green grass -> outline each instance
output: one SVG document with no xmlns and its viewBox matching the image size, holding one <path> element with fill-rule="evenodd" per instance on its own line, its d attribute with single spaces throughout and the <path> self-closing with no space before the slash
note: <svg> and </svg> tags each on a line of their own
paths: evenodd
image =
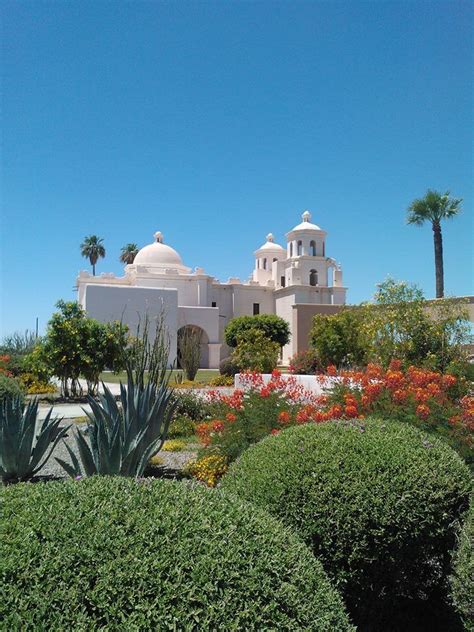
<svg viewBox="0 0 474 632">
<path fill-rule="evenodd" d="M 126 381 L 126 372 L 121 372 L 116 374 L 109 372 L 104 372 L 100 374 L 100 381 L 107 383 L 119 383 L 121 380 L 124 384 Z M 213 378 L 219 375 L 219 371 L 216 369 L 206 369 L 202 370 L 199 370 L 194 381 L 206 384 Z M 174 382 L 174 377 L 176 373 L 180 373 L 180 371 L 172 370 L 170 378 L 171 382 Z"/>
</svg>

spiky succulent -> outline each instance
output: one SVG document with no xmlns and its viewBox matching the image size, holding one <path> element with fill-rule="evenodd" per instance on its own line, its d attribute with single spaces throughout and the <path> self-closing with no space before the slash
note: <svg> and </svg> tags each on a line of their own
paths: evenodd
<svg viewBox="0 0 474 632">
<path fill-rule="evenodd" d="M 59 427 L 62 419 L 57 417 L 52 418 L 52 407 L 41 424 L 37 422 L 38 403 L 37 399 L 30 401 L 25 407 L 22 396 L 5 399 L 0 406 L 0 476 L 4 482 L 23 481 L 29 480 L 44 466 L 58 442 L 66 435 L 69 427 Z"/>
<path fill-rule="evenodd" d="M 159 385 L 150 382 L 142 387 L 137 386 L 129 373 L 127 387 L 120 385 L 120 402 L 116 401 L 109 388 L 103 384 L 103 392 L 97 401 L 91 397 L 87 398 L 92 411 L 86 413 L 89 419 L 88 426 L 89 442 L 82 432 L 76 430 L 75 434 L 77 446 L 81 463 L 72 449 L 65 443 L 71 458 L 71 463 L 56 459 L 70 476 L 87 475 L 117 475 L 135 477 L 141 476 L 150 458 L 160 450 L 166 437 L 174 408 L 173 395 L 166 382 Z"/>
</svg>

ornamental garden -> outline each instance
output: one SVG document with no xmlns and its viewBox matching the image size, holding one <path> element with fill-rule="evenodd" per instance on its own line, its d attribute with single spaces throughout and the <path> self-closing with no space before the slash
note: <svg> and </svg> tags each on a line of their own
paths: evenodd
<svg viewBox="0 0 474 632">
<path fill-rule="evenodd" d="M 1 577 L 0 628 L 7 630 L 109 629 L 114 630 L 473 630 L 472 484 L 474 411 L 473 371 L 464 351 L 471 330 L 462 300 L 427 302 L 417 288 L 390 279 L 379 285 L 373 302 L 314 318 L 308 350 L 292 357 L 289 366 L 278 366 L 280 351 L 290 334 L 286 321 L 272 314 L 235 318 L 226 326 L 225 337 L 231 352 L 217 371 L 199 372 L 200 339 L 190 329 L 178 342 L 179 367 L 168 368 L 169 339 L 163 319 L 146 319 L 133 334 L 120 322 L 103 324 L 88 317 L 78 304 L 60 301 L 43 338 L 18 334 L 4 339 L 0 352 L 0 573 Z M 63 405 L 85 408 L 76 419 L 62 419 L 60 412 Z M 297 375 L 308 375 L 317 388 L 306 390 Z M 240 388 L 232 386 L 238 373 Z"/>
</svg>

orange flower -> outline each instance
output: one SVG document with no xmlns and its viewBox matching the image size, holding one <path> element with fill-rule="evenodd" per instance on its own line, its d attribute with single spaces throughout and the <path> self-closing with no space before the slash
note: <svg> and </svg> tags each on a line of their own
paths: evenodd
<svg viewBox="0 0 474 632">
<path fill-rule="evenodd" d="M 429 407 L 425 404 L 421 404 L 417 406 L 416 412 L 417 416 L 421 418 L 421 419 L 425 419 L 429 416 L 430 412 L 431 412 Z"/>
<path fill-rule="evenodd" d="M 336 376 L 337 374 L 337 369 L 335 365 L 328 365 L 326 371 L 327 375 L 332 376 Z"/>
<path fill-rule="evenodd" d="M 349 406 L 346 406 L 344 411 L 346 416 L 350 418 L 353 418 L 357 416 L 358 415 L 358 411 L 356 406 L 351 405 L 347 405 Z"/>
<path fill-rule="evenodd" d="M 279 414 L 278 418 L 281 423 L 288 423 L 290 420 L 290 415 L 288 411 L 281 411 Z"/>
<path fill-rule="evenodd" d="M 229 413 L 226 414 L 226 420 L 231 423 L 235 422 L 237 418 L 235 414 L 229 412 Z"/>
</svg>

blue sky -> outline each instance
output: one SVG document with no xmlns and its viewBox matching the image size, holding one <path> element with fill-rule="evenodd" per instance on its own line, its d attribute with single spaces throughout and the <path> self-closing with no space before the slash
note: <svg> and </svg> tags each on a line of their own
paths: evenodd
<svg viewBox="0 0 474 632">
<path fill-rule="evenodd" d="M 271 230 L 280 243 L 306 207 L 329 234 L 326 253 L 342 263 L 351 304 L 371 298 L 376 283 L 388 275 L 420 284 L 428 297 L 434 296 L 432 229 L 405 226 L 405 212 L 410 201 L 430 188 L 447 190 L 464 199 L 463 215 L 444 225 L 446 293 L 462 295 L 473 293 L 472 220 L 473 7 L 470 2 L 92 2 L 7 1 L 2 4 L 3 119 L 1 245 L 1 334 L 33 327 L 37 316 L 43 330 L 58 298 L 72 299 L 76 274 L 89 266 L 80 256 L 79 245 L 85 235 L 95 233 L 104 238 L 107 254 L 97 270 L 120 273 L 119 248 L 130 240 L 144 246 L 158 229 L 191 267 L 200 266 L 223 281 L 234 275 L 246 280 L 253 266 L 253 252 Z"/>
</svg>

